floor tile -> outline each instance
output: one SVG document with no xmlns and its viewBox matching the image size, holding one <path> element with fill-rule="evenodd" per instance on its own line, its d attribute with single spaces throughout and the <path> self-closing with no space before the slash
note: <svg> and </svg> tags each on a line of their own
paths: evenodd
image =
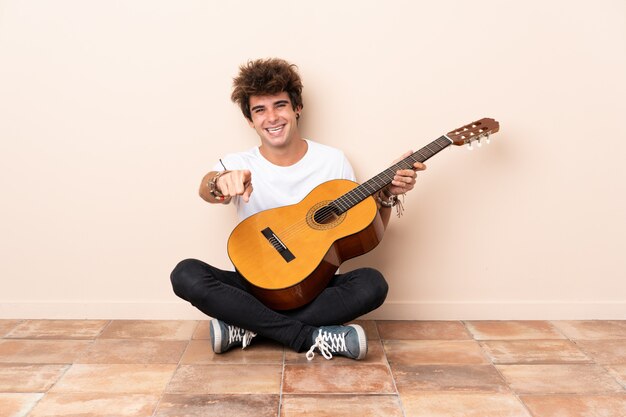
<svg viewBox="0 0 626 417">
<path fill-rule="evenodd" d="M 200 339 L 210 339 L 210 320 L 202 320 L 200 321 L 199 321 L 196 328 L 193 333 L 192 338 L 193 340 Z"/>
<path fill-rule="evenodd" d="M 110 323 L 101 334 L 100 338 L 126 339 L 130 338 L 143 339 L 168 340 L 189 340 L 193 334 L 198 323 L 197 321 L 159 320 L 115 320 Z"/>
<path fill-rule="evenodd" d="M 214 353 L 209 340 L 192 340 L 189 345 L 182 358 L 180 363 L 185 364 L 282 364 L 284 348 L 278 344 L 264 341 L 259 342 L 255 339 L 252 344 L 245 349 L 234 348 L 225 353 L 219 354 Z"/>
<path fill-rule="evenodd" d="M 20 324 L 23 320 L 22 320 L 0 319 L 0 337 L 4 337 L 7 334 L 15 327 Z"/>
<path fill-rule="evenodd" d="M 94 364 L 75 364 L 64 374 L 51 390 L 51 392 L 64 393 L 117 393 L 140 394 L 153 394 L 162 392 L 174 373 L 176 366 L 167 364 L 114 364 L 110 365 Z"/>
<path fill-rule="evenodd" d="M 380 338 L 386 340 L 464 340 L 471 339 L 471 336 L 461 322 L 457 321 L 378 321 L 377 324 Z"/>
<path fill-rule="evenodd" d="M 224 354 L 214 355 L 210 345 L 209 320 L 0 320 L 0 417 L 65 417 L 194 417 L 214 415 L 251 415 L 288 417 L 304 415 L 323 416 L 533 417 L 622 417 L 626 415 L 626 321 L 388 321 L 358 320 L 368 336 L 368 356 L 359 362 L 339 356 L 328 362 L 318 353 L 312 361 L 307 361 L 305 355 L 258 336 L 246 350 L 235 348 Z"/>
<path fill-rule="evenodd" d="M 495 364 L 530 364 L 585 363 L 591 362 L 591 359 L 586 355 L 572 342 L 568 340 L 515 340 L 511 341 L 486 341 L 481 343 L 482 348 Z"/>
<path fill-rule="evenodd" d="M 609 365 L 611 366 L 606 366 L 606 368 L 612 377 L 613 375 L 614 379 L 616 379 L 617 382 L 621 384 L 624 389 L 626 389 L 626 365 Z"/>
<path fill-rule="evenodd" d="M 5 417 L 26 417 L 28 414 L 43 396 L 45 394 L 37 393 L 0 393 L 0 416 Z"/>
<path fill-rule="evenodd" d="M 36 365 L 28 364 L 22 365 L 0 364 L 0 392 L 20 392 L 27 393 L 46 392 L 61 376 L 69 367 L 69 365 Z"/>
<path fill-rule="evenodd" d="M 394 386 L 392 377 L 387 366 L 374 364 L 354 365 L 335 364 L 330 361 L 322 366 L 308 365 L 286 365 L 283 386 L 283 392 L 293 394 L 301 393 L 306 394 L 322 393 L 353 394 L 392 394 L 396 392 Z"/>
<path fill-rule="evenodd" d="M 266 417 L 274 417 L 278 415 L 279 401 L 279 395 L 217 395 L 213 394 L 201 395 L 184 395 L 166 394 L 161 401 L 154 417 L 196 417 L 219 416 L 243 416 Z"/>
<path fill-rule="evenodd" d="M 606 364 L 626 364 L 626 340 L 577 340 L 576 343 L 583 351 L 597 363 Z"/>
<path fill-rule="evenodd" d="M 4 339 L 0 341 L 0 363 L 23 363 L 38 364 L 42 363 L 55 364 L 68 364 L 72 363 L 88 348 L 92 341 L 80 340 L 17 340 Z"/>
<path fill-rule="evenodd" d="M 359 366 L 365 364 L 387 364 L 387 362 L 383 348 L 380 340 L 368 340 L 368 351 L 365 358 L 359 361 L 338 355 L 334 356 L 331 360 L 334 364 L 352 365 Z M 285 349 L 285 364 L 307 364 L 311 366 L 323 366 L 329 362 L 321 355 L 317 349 L 315 351 L 315 355 L 312 361 L 308 361 L 306 357 L 306 352 L 295 352 L 289 349 Z"/>
<path fill-rule="evenodd" d="M 534 416 L 543 417 L 622 417 L 626 416 L 626 395 L 579 396 L 567 395 L 543 395 L 539 396 L 522 396 L 521 399 Z"/>
<path fill-rule="evenodd" d="M 414 393 L 412 394 L 401 395 L 406 417 L 530 417 L 530 415 L 516 397 L 512 395 L 503 394 L 449 393 Z"/>
<path fill-rule="evenodd" d="M 280 417 L 299 417 L 305 415 L 311 417 L 352 417 L 356 416 L 363 417 L 403 417 L 401 405 L 397 396 L 385 395 L 332 395 L 332 397 L 328 395 L 285 395 L 283 398 Z"/>
<path fill-rule="evenodd" d="M 469 321 L 465 323 L 468 329 L 476 340 L 513 340 L 536 339 L 566 339 L 549 321 Z"/>
<path fill-rule="evenodd" d="M 372 320 L 357 320 L 352 323 L 359 324 L 363 328 L 366 334 L 368 340 L 380 340 L 380 338 L 378 330 L 376 321 Z"/>
<path fill-rule="evenodd" d="M 225 365 L 180 365 L 165 392 L 173 394 L 279 394 L 280 390 L 282 370 L 282 365 L 253 364 L 241 365 L 223 364 Z"/>
<path fill-rule="evenodd" d="M 586 394 L 619 392 L 623 389 L 603 368 L 597 365 L 579 364 L 577 365 L 496 365 L 512 389 L 519 394 Z"/>
<path fill-rule="evenodd" d="M 4 337 L 9 338 L 46 339 L 95 339 L 109 322 L 108 320 L 25 320 L 17 326 Z"/>
<path fill-rule="evenodd" d="M 626 320 L 607 320 L 605 321 L 593 320 L 587 321 L 553 321 L 552 323 L 568 337 L 571 339 L 606 339 L 610 340 L 619 339 L 626 339 Z"/>
<path fill-rule="evenodd" d="M 402 365 L 391 367 L 398 391 L 402 394 L 420 391 L 454 391 L 477 392 L 509 392 L 508 386 L 493 365 Z"/>
<path fill-rule="evenodd" d="M 92 394 L 86 393 L 49 393 L 40 401 L 28 417 L 150 417 L 159 401 L 159 395 Z"/>
<path fill-rule="evenodd" d="M 395 365 L 443 364 L 489 364 L 488 360 L 477 342 L 469 340 L 465 341 L 441 341 L 419 340 L 385 340 L 384 347 L 389 363 Z"/>
<path fill-rule="evenodd" d="M 76 359 L 76 363 L 91 364 L 177 364 L 182 356 L 189 342 L 185 341 L 155 340 L 115 339 L 98 339 L 87 349 L 83 355 Z"/>
</svg>

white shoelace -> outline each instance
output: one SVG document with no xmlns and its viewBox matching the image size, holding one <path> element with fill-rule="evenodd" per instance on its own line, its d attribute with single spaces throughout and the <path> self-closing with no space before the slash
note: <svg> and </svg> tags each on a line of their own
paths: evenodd
<svg viewBox="0 0 626 417">
<path fill-rule="evenodd" d="M 254 338 L 257 334 L 253 332 L 246 330 L 243 336 L 242 341 L 242 349 L 244 349 L 249 345 L 250 345 L 252 338 Z"/>
<path fill-rule="evenodd" d="M 332 359 L 332 355 L 331 351 L 337 352 L 338 351 L 346 351 L 345 337 L 346 333 L 340 333 L 340 334 L 324 332 L 320 329 L 319 333 L 315 340 L 315 342 L 307 352 L 306 355 L 307 360 L 311 361 L 315 355 L 314 350 L 317 348 L 324 358 L 328 360 Z"/>
<path fill-rule="evenodd" d="M 234 326 L 228 326 L 229 340 L 229 345 L 235 342 L 242 341 L 242 349 L 244 349 L 250 345 L 251 341 L 257 334 L 253 332 Z"/>
</svg>

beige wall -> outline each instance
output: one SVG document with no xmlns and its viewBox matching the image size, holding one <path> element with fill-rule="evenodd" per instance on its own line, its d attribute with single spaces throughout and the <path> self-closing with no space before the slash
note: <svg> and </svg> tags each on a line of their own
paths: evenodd
<svg viewBox="0 0 626 417">
<path fill-rule="evenodd" d="M 472 153 L 457 147 L 432 159 L 414 191 L 407 196 L 405 217 L 394 220 L 380 247 L 347 266 L 372 265 L 384 271 L 391 287 L 387 303 L 370 317 L 418 319 L 593 318 L 626 318 L 626 194 L 625 190 L 626 4 L 623 0 L 573 1 L 398 1 L 336 0 L 248 2 L 240 1 L 0 1 L 0 317 L 200 318 L 200 314 L 172 294 L 168 278 L 174 263 L 186 257 L 198 257 L 226 268 L 225 244 L 236 218 L 230 208 L 210 207 L 196 196 L 200 178 L 222 154 L 252 147 L 258 140 L 229 99 L 231 79 L 240 64 L 253 57 L 280 56 L 299 64 L 305 85 L 304 135 L 345 149 L 361 180 L 371 178 L 407 149 L 417 149 L 453 128 L 482 117 L 495 117 L 502 125 L 492 144 Z"/>
</svg>

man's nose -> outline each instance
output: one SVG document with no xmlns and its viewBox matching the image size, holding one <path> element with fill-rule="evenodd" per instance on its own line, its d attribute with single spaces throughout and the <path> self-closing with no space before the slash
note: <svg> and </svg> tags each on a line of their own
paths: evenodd
<svg viewBox="0 0 626 417">
<path fill-rule="evenodd" d="M 278 113 L 273 109 L 269 109 L 267 112 L 267 118 L 270 123 L 273 122 L 275 122 L 278 118 Z"/>
</svg>

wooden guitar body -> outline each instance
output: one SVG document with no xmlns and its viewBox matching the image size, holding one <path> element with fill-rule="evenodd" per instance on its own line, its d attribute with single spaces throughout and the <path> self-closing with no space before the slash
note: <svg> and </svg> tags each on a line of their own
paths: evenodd
<svg viewBox="0 0 626 417">
<path fill-rule="evenodd" d="M 339 214 L 331 213 L 327 205 L 334 200 L 358 186 L 358 184 L 347 180 L 332 180 L 317 186 L 299 203 L 260 212 L 242 221 L 232 232 L 228 242 L 228 255 L 240 274 L 249 282 L 252 293 L 270 308 L 281 310 L 297 308 L 311 301 L 324 289 L 342 262 L 372 250 L 382 239 L 384 228 L 378 212 L 377 205 L 372 197 L 368 197 L 344 213 Z"/>
</svg>

